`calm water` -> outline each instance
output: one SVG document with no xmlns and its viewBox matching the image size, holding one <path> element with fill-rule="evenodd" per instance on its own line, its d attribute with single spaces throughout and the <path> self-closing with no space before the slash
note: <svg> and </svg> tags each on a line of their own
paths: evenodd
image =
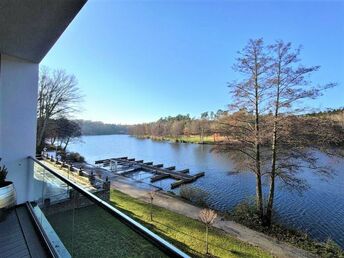
<svg viewBox="0 0 344 258">
<path fill-rule="evenodd" d="M 209 192 L 208 201 L 217 209 L 223 211 L 229 211 L 237 204 L 255 194 L 255 179 L 251 173 L 244 173 L 237 175 L 228 175 L 233 169 L 233 163 L 227 155 L 210 152 L 212 146 L 206 145 L 162 142 L 158 142 L 147 139 L 138 139 L 124 135 L 111 135 L 109 136 L 83 136 L 81 142 L 73 143 L 69 146 L 69 151 L 77 151 L 84 155 L 87 161 L 91 163 L 98 159 L 126 156 L 147 161 L 152 161 L 156 164 L 162 163 L 166 166 L 175 165 L 177 169 L 189 168 L 192 174 L 202 171 L 207 172 L 204 176 L 192 184 Z M 332 239 L 344 248 L 344 160 L 337 162 L 330 160 L 319 154 L 322 161 L 336 168 L 336 175 L 331 179 L 325 180 L 315 175 L 310 171 L 303 171 L 302 176 L 306 178 L 312 187 L 301 195 L 279 187 L 276 196 L 275 206 L 278 212 L 278 220 L 289 226 L 300 229 L 321 240 Z M 170 190 L 171 179 L 156 182 L 157 186 Z M 149 183 L 150 175 L 146 173 L 136 173 L 135 177 Z"/>
</svg>

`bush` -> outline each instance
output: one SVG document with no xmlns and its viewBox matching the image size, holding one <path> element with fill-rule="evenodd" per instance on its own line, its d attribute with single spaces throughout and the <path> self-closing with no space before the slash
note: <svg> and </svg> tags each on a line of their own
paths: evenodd
<svg viewBox="0 0 344 258">
<path fill-rule="evenodd" d="M 55 151 L 55 150 L 59 151 L 63 151 L 63 148 L 60 146 L 56 146 L 52 144 L 48 144 L 45 146 L 47 149 L 47 151 Z"/>
<path fill-rule="evenodd" d="M 69 152 L 71 153 L 67 153 L 66 156 L 66 160 L 74 162 L 83 162 L 81 163 L 85 162 L 85 158 L 78 153 L 76 152 Z"/>
<path fill-rule="evenodd" d="M 180 192 L 179 193 L 180 197 L 181 197 L 201 207 L 208 207 L 207 202 L 208 193 L 205 191 L 197 187 L 193 186 L 182 185 L 180 188 Z"/>
<path fill-rule="evenodd" d="M 257 229 L 257 228 L 262 226 L 261 224 L 261 220 L 257 212 L 256 208 L 254 204 L 254 201 L 250 200 L 245 200 L 239 204 L 234 208 L 233 212 L 230 213 L 231 219 L 232 219 L 246 225 L 248 227 Z"/>
<path fill-rule="evenodd" d="M 0 166 L 0 187 L 5 185 L 6 175 L 7 177 L 8 171 L 5 165 L 1 165 L 3 166 Z M 1 160 L 3 158 L 0 158 L 0 162 Z"/>
</svg>

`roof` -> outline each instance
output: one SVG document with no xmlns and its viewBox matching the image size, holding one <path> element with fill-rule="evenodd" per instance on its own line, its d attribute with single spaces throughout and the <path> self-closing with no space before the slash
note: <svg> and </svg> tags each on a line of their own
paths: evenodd
<svg viewBox="0 0 344 258">
<path fill-rule="evenodd" d="M 0 0 L 0 53 L 24 59 L 35 63 L 39 63 L 47 53 L 77 14 L 86 2 L 88 0 Z"/>
</svg>

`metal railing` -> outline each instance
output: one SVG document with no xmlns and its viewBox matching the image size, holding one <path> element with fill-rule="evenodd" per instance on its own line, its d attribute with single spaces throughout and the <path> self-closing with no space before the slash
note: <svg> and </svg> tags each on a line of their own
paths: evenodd
<svg viewBox="0 0 344 258">
<path fill-rule="evenodd" d="M 89 200 L 91 202 L 99 207 L 108 214 L 109 214 L 129 228 L 151 243 L 152 245 L 156 247 L 161 251 L 168 256 L 173 257 L 190 257 L 186 254 L 180 250 L 170 243 L 148 229 L 107 202 L 101 199 L 94 194 L 84 189 L 69 179 L 56 172 L 35 158 L 30 156 L 29 159 L 33 162 L 35 166 L 39 165 L 44 171 L 43 179 L 47 178 L 46 173 L 48 173 L 52 176 L 56 178 L 70 188 Z M 40 201 L 43 205 L 46 201 L 46 200 L 43 196 Z M 44 191 L 44 185 L 42 188 L 42 194 Z"/>
</svg>

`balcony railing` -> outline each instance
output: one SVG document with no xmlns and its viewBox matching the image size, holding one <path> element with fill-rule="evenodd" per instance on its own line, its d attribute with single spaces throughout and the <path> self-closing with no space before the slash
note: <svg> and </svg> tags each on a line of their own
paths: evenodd
<svg viewBox="0 0 344 258">
<path fill-rule="evenodd" d="M 102 198 L 102 194 L 110 194 L 107 192 L 103 192 L 92 193 L 81 187 L 71 180 L 54 171 L 40 161 L 33 157 L 29 157 L 30 165 L 34 172 L 34 176 L 33 185 L 31 193 L 34 197 L 35 201 L 31 203 L 34 215 L 39 226 L 46 237 L 53 252 L 56 257 L 92 257 L 96 256 L 103 257 L 190 257 L 177 248 L 113 206 L 107 201 Z"/>
</svg>

